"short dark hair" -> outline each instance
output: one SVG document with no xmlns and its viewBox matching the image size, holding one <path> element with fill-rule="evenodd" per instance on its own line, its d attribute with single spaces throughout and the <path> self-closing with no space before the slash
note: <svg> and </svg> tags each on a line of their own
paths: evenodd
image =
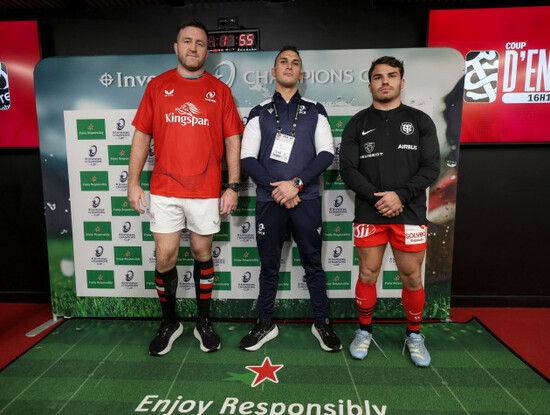
<svg viewBox="0 0 550 415">
<path fill-rule="evenodd" d="M 371 66 L 368 73 L 369 82 L 371 82 L 371 76 L 374 69 L 377 65 L 384 64 L 388 65 L 395 68 L 398 68 L 400 73 L 400 78 L 402 79 L 404 75 L 404 66 L 403 61 L 399 60 L 394 57 L 388 56 L 384 56 L 379 58 L 372 62 Z"/>
<path fill-rule="evenodd" d="M 179 24 L 178 23 L 176 35 L 176 40 L 181 30 L 187 27 L 194 27 L 202 30 L 205 32 L 207 37 L 208 37 L 208 31 L 206 27 L 202 22 L 197 19 L 193 18 L 189 19 L 187 19 Z"/>
<path fill-rule="evenodd" d="M 275 65 L 280 54 L 286 51 L 292 51 L 296 53 L 300 59 L 301 62 L 301 59 L 300 54 L 296 46 L 292 45 L 284 45 L 278 53 L 275 59 L 274 63 Z"/>
</svg>

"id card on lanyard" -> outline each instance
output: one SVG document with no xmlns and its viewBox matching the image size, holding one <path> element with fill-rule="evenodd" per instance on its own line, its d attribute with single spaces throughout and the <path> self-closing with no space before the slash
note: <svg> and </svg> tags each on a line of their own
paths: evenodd
<svg viewBox="0 0 550 415">
<path fill-rule="evenodd" d="M 272 104 L 274 111 L 275 118 L 277 126 L 277 132 L 270 156 L 271 159 L 283 162 L 288 164 L 295 140 L 295 134 L 301 100 L 298 100 L 294 119 L 290 136 L 282 133 L 281 123 L 274 99 L 272 97 Z"/>
</svg>

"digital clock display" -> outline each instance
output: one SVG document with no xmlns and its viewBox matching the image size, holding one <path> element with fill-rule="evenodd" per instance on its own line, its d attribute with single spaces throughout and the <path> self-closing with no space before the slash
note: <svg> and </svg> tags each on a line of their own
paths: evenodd
<svg viewBox="0 0 550 415">
<path fill-rule="evenodd" d="M 259 50 L 259 29 L 232 29 L 228 30 L 215 30 L 209 31 L 208 42 L 208 49 L 213 52 L 230 51 L 252 51 Z"/>
</svg>

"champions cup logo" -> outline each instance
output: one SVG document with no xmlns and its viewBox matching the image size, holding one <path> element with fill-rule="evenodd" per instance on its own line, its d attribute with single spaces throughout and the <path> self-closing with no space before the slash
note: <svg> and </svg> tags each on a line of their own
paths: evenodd
<svg viewBox="0 0 550 415">
<path fill-rule="evenodd" d="M 184 282 L 188 282 L 192 279 L 192 275 L 191 271 L 186 271 L 183 277 L 184 281 Z"/>
<path fill-rule="evenodd" d="M 0 110 L 7 110 L 11 107 L 11 103 L 9 87 L 9 83 L 7 70 L 7 66 L 4 62 L 0 62 Z"/>
<path fill-rule="evenodd" d="M 364 144 L 364 148 L 367 153 L 371 153 L 373 152 L 375 147 L 375 143 L 373 142 L 368 142 Z"/>
<path fill-rule="evenodd" d="M 125 222 L 122 227 L 123 233 L 128 233 L 131 229 L 132 226 L 130 222 Z"/>
<path fill-rule="evenodd" d="M 354 227 L 354 236 L 357 238 L 366 238 L 376 232 L 376 230 L 375 226 L 368 224 L 359 224 Z"/>
<path fill-rule="evenodd" d="M 401 132 L 406 135 L 411 135 L 414 131 L 414 127 L 412 123 L 410 122 L 403 122 L 400 127 Z"/>
<path fill-rule="evenodd" d="M 89 148 L 88 153 L 89 157 L 95 157 L 97 153 L 97 146 L 93 145 Z"/>
<path fill-rule="evenodd" d="M 99 196 L 96 196 L 92 201 L 92 208 L 98 208 L 100 206 L 101 202 L 101 200 Z"/>
<path fill-rule="evenodd" d="M 235 65 L 230 61 L 223 61 L 216 65 L 211 73 L 218 79 L 223 82 L 229 87 L 231 88 L 235 79 L 236 72 Z"/>
<path fill-rule="evenodd" d="M 472 51 L 467 53 L 465 60 L 465 66 L 464 101 L 471 103 L 489 103 L 496 100 L 497 92 L 498 71 L 499 63 L 499 55 L 497 51 L 492 50 L 488 51 Z"/>
<path fill-rule="evenodd" d="M 244 233 L 248 233 L 251 227 L 250 223 L 247 221 L 248 222 L 244 222 L 241 228 L 243 234 Z"/>
<path fill-rule="evenodd" d="M 192 125 L 190 126 L 200 125 L 205 126 L 209 126 L 209 120 L 206 118 L 200 118 L 199 116 L 201 113 L 197 107 L 192 103 L 187 102 L 181 106 L 175 109 L 175 112 L 165 114 L 165 121 L 168 123 L 178 123 L 183 126 Z"/>
<path fill-rule="evenodd" d="M 130 270 L 126 273 L 125 278 L 125 280 L 128 282 L 132 280 L 134 276 L 134 272 L 131 270 Z"/>
<path fill-rule="evenodd" d="M 95 256 L 99 258 L 100 257 L 103 255 L 104 249 L 102 246 L 98 246 L 95 251 Z"/>
<path fill-rule="evenodd" d="M 221 252 L 221 248 L 219 247 L 215 247 L 212 252 L 213 259 L 214 258 L 218 258 L 220 256 Z"/>
<path fill-rule="evenodd" d="M 245 273 L 242 277 L 243 284 L 244 283 L 248 283 L 251 279 L 252 276 L 250 272 L 245 272 Z"/>
<path fill-rule="evenodd" d="M 333 257 L 336 258 L 337 258 L 341 256 L 343 250 L 341 246 L 337 246 L 334 250 L 333 253 Z"/>
<path fill-rule="evenodd" d="M 124 118 L 121 118 L 117 121 L 116 126 L 117 130 L 119 131 L 123 130 L 125 126 L 125 122 Z"/>
<path fill-rule="evenodd" d="M 128 177 L 128 172 L 126 171 L 122 171 L 119 178 L 120 179 L 120 183 L 125 183 L 127 181 Z"/>
<path fill-rule="evenodd" d="M 341 155 L 340 154 L 341 143 L 338 143 L 335 147 L 335 155 L 337 156 Z"/>
<path fill-rule="evenodd" d="M 339 195 L 339 197 L 338 195 L 334 201 L 334 207 L 338 208 L 339 207 L 343 204 L 344 199 L 343 196 Z"/>
</svg>

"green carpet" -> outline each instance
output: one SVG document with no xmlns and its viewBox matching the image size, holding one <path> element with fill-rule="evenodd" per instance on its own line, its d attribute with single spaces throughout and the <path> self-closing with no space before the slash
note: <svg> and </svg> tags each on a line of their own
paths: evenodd
<svg viewBox="0 0 550 415">
<path fill-rule="evenodd" d="M 222 342 L 221 351 L 207 354 L 200 351 L 192 332 L 192 323 L 184 322 L 184 333 L 174 344 L 172 351 L 164 357 L 148 356 L 148 343 L 158 328 L 158 321 L 72 319 L 61 325 L 33 348 L 0 372 L 0 414 L 153 414 L 326 415 L 430 414 L 550 414 L 550 384 L 518 358 L 475 321 L 466 324 L 452 323 L 431 323 L 423 326 L 427 346 L 432 356 L 432 366 L 420 369 L 411 364 L 407 350 L 402 357 L 404 326 L 400 324 L 375 324 L 374 337 L 389 359 L 372 344 L 367 360 L 359 361 L 350 358 L 347 349 L 356 325 L 334 324 L 344 346 L 342 353 L 323 352 L 310 332 L 310 324 L 295 323 L 279 324 L 280 335 L 255 353 L 238 349 L 238 343 L 251 327 L 249 323 L 214 323 Z M 246 366 L 264 366 L 254 371 Z"/>
</svg>

